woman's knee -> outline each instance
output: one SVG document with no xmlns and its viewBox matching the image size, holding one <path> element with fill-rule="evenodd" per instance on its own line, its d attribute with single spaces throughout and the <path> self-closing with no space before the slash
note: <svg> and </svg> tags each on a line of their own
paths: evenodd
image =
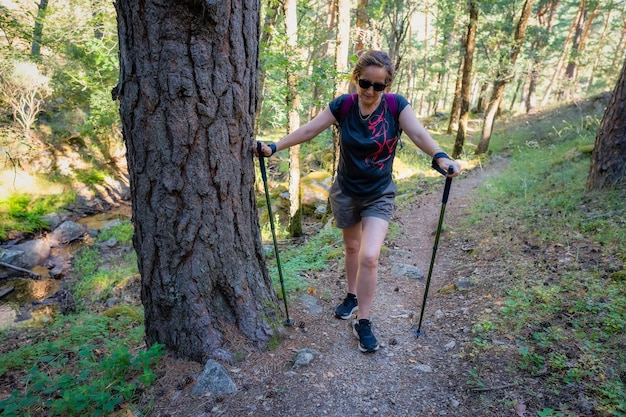
<svg viewBox="0 0 626 417">
<path fill-rule="evenodd" d="M 348 254 L 355 254 L 359 253 L 360 249 L 360 241 L 356 239 L 351 239 L 347 240 L 344 240 L 344 247 L 347 255 Z"/>
<path fill-rule="evenodd" d="M 360 263 L 363 267 L 370 268 L 377 268 L 378 266 L 379 261 L 380 251 L 373 251 L 369 252 L 362 252 L 360 255 Z"/>
</svg>

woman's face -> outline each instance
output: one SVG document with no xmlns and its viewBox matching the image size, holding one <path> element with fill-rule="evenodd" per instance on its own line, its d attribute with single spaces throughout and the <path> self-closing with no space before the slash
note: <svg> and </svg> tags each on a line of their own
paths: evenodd
<svg viewBox="0 0 626 417">
<path fill-rule="evenodd" d="M 357 91 L 360 99 L 365 106 L 371 106 L 377 103 L 384 91 L 384 89 L 380 91 L 376 91 L 375 87 L 382 87 L 382 85 L 386 85 L 386 80 L 388 75 L 386 69 L 378 66 L 369 66 L 364 68 L 357 82 Z M 368 88 L 363 88 L 360 84 L 369 84 Z"/>
</svg>

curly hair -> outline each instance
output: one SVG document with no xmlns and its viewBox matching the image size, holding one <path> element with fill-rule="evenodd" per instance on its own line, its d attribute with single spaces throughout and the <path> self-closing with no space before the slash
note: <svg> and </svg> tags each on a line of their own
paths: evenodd
<svg viewBox="0 0 626 417">
<path fill-rule="evenodd" d="M 362 73 L 366 67 L 373 66 L 384 68 L 387 72 L 387 76 L 385 82 L 388 86 L 391 84 L 395 75 L 395 70 L 394 65 L 388 53 L 382 51 L 370 50 L 358 56 L 358 60 L 353 70 L 352 75 L 352 81 L 357 83 Z"/>
</svg>

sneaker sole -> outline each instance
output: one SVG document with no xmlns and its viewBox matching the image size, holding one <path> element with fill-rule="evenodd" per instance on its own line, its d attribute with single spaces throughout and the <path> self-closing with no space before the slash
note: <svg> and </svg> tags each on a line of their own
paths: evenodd
<svg viewBox="0 0 626 417">
<path fill-rule="evenodd" d="M 343 316 L 336 313 L 335 312 L 335 317 L 339 319 L 346 320 L 350 319 L 353 315 L 354 313 L 358 311 L 358 306 L 355 306 L 349 314 Z"/>
<path fill-rule="evenodd" d="M 364 347 L 359 343 L 359 350 L 363 353 L 372 353 L 380 349 L 378 343 L 374 348 L 368 349 Z"/>
</svg>

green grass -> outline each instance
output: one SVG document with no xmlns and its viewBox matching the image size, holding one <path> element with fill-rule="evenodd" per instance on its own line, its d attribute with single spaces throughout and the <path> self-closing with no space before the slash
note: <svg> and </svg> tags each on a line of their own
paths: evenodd
<svg viewBox="0 0 626 417">
<path fill-rule="evenodd" d="M 130 280 L 136 279 L 138 272 L 136 253 L 132 250 L 121 254 L 113 260 L 106 260 L 101 258 L 98 245 L 92 245 L 81 248 L 74 257 L 74 271 L 76 276 L 80 277 L 74 289 L 76 295 L 80 301 L 78 305 L 82 307 L 97 301 L 104 301 L 113 295 L 116 288 L 125 285 Z M 129 244 L 132 238 L 133 230 L 131 221 L 124 221 L 119 224 L 103 231 L 97 238 L 97 242 L 103 242 L 115 237 L 122 244 Z"/>
<path fill-rule="evenodd" d="M 280 263 L 286 292 L 290 296 L 293 292 L 303 291 L 310 287 L 315 287 L 315 281 L 303 274 L 305 272 L 309 273 L 326 269 L 329 261 L 343 257 L 343 250 L 341 234 L 337 228 L 329 227 L 323 229 L 302 245 L 298 246 L 291 246 L 285 249 L 279 248 Z M 269 271 L 278 294 L 282 297 L 282 292 L 280 286 L 280 276 L 273 248 L 266 253 L 269 263 Z"/>
<path fill-rule="evenodd" d="M 553 116 L 524 129 L 507 128 L 507 136 L 500 132 L 495 139 L 495 148 L 511 157 L 507 168 L 487 182 L 478 194 L 477 201 L 465 227 L 477 234 L 484 244 L 476 250 L 476 257 L 496 258 L 492 267 L 503 270 L 498 274 L 512 277 L 502 285 L 503 300 L 497 314 L 482 318 L 474 328 L 476 336 L 472 347 L 467 349 L 474 359 L 483 356 L 492 362 L 493 348 L 488 341 L 503 337 L 513 340 L 518 347 L 515 366 L 524 375 L 543 375 L 544 392 L 558 400 L 559 394 L 574 386 L 595 406 L 595 413 L 602 416 L 626 416 L 626 354 L 623 348 L 626 343 L 626 286 L 612 270 L 623 270 L 626 250 L 626 224 L 623 205 L 626 195 L 618 190 L 585 192 L 585 186 L 590 164 L 588 151 L 580 152 L 593 143 L 598 119 L 594 114 L 583 118 L 575 108 L 559 109 Z M 559 411 L 548 408 L 541 410 L 538 415 L 574 415 L 566 408 Z M 494 325 L 484 327 L 485 321 Z"/>
</svg>

